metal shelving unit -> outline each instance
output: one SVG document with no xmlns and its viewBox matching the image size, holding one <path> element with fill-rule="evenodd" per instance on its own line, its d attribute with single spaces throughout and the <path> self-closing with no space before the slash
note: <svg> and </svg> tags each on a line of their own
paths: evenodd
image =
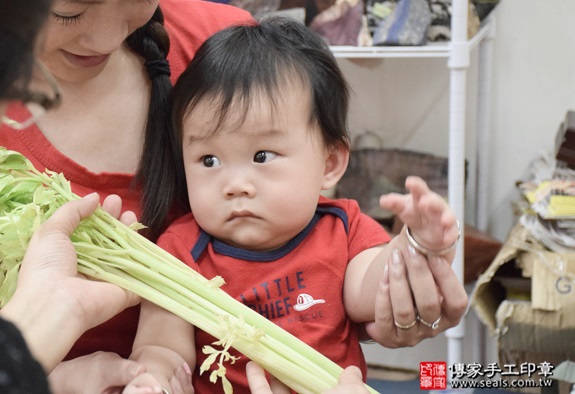
<svg viewBox="0 0 575 394">
<path fill-rule="evenodd" d="M 428 45 L 407 47 L 395 46 L 356 47 L 352 46 L 332 46 L 331 50 L 337 58 L 447 58 L 447 69 L 450 73 L 449 122 L 449 172 L 448 177 L 450 205 L 461 223 L 464 224 L 465 192 L 465 144 L 467 104 L 467 72 L 470 65 L 470 54 L 474 49 L 479 48 L 479 73 L 477 107 L 477 139 L 476 154 L 477 165 L 476 206 L 477 228 L 484 231 L 487 223 L 487 183 L 489 154 L 490 92 L 492 57 L 492 42 L 495 35 L 495 23 L 493 14 L 484 20 L 480 30 L 472 39 L 467 39 L 468 0 L 453 0 L 451 20 L 451 41 L 444 43 L 432 43 Z M 459 325 L 446 331 L 448 342 L 448 365 L 464 362 L 463 351 L 463 343 L 465 332 L 465 323 L 463 319 Z M 464 263 L 463 258 L 463 242 L 459 242 L 453 267 L 459 279 L 463 282 Z M 478 362 L 482 358 L 483 344 L 481 339 L 477 339 L 474 348 L 480 353 Z"/>
</svg>

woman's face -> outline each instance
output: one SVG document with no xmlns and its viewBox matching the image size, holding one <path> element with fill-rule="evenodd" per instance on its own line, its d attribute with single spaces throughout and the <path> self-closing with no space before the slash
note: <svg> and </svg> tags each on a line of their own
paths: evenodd
<svg viewBox="0 0 575 394">
<path fill-rule="evenodd" d="M 100 74 L 107 64 L 111 55 L 119 49 L 130 34 L 150 20 L 158 5 L 159 0 L 55 0 L 45 29 L 46 39 L 41 52 L 40 58 L 52 73 L 60 79 L 72 82 L 81 82 L 92 78 Z"/>
</svg>

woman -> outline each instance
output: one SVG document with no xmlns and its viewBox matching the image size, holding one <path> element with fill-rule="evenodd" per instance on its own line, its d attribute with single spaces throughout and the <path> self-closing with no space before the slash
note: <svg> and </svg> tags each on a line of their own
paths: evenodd
<svg viewBox="0 0 575 394">
<path fill-rule="evenodd" d="M 0 129 L 0 144 L 23 153 L 39 169 L 47 168 L 64 174 L 71 181 L 74 192 L 83 195 L 96 191 L 103 197 L 117 193 L 122 199 L 125 209 L 132 210 L 149 229 L 147 235 L 154 240 L 171 217 L 178 215 L 179 202 L 170 196 L 152 206 L 153 196 L 163 189 L 167 177 L 147 178 L 148 168 L 156 164 L 146 160 L 152 150 L 167 151 L 171 141 L 165 139 L 169 113 L 167 97 L 171 82 L 177 78 L 200 44 L 212 33 L 228 25 L 252 19 L 247 13 L 236 8 L 204 1 L 179 0 L 103 0 L 96 2 L 85 0 L 55 0 L 45 33 L 46 39 L 39 57 L 55 77 L 62 90 L 63 104 L 21 131 L 5 126 Z M 418 255 L 398 264 L 390 265 L 389 283 L 381 281 L 377 320 L 365 327 L 369 336 L 384 345 L 392 347 L 412 345 L 458 323 L 466 308 L 466 293 L 445 261 L 429 266 L 424 256 Z M 68 356 L 69 361 L 59 365 L 50 376 L 55 393 L 70 391 L 110 392 L 115 383 L 106 381 L 110 371 L 121 371 L 130 353 L 138 319 L 138 308 L 130 308 L 106 323 L 86 333 L 76 344 Z M 444 299 L 442 304 L 433 305 L 442 315 L 438 331 L 419 324 L 409 329 L 397 328 L 395 321 L 404 327 L 408 318 L 415 318 L 417 311 L 410 296 L 410 283 L 417 283 L 416 304 L 427 305 L 426 290 L 439 286 Z M 6 114 L 20 124 L 25 123 L 31 114 L 19 105 L 11 105 Z M 47 83 L 35 78 L 31 85 L 33 89 L 48 90 Z M 164 18 L 170 41 L 169 49 L 162 22 Z M 165 62 L 166 52 L 171 70 Z"/>
<path fill-rule="evenodd" d="M 44 371 L 50 371 L 64 357 L 75 341 L 84 331 L 105 321 L 127 307 L 138 303 L 137 297 L 111 284 L 91 281 L 79 276 L 76 269 L 76 255 L 68 236 L 78 224 L 80 219 L 90 214 L 99 203 L 98 195 L 92 194 L 79 201 L 68 204 L 57 211 L 49 221 L 34 235 L 20 271 L 18 286 L 11 300 L 0 312 L 0 373 L 3 377 L 0 381 L 0 393 L 48 393 L 48 384 Z M 29 89 L 28 85 L 34 65 L 34 49 L 37 35 L 47 16 L 51 0 L 0 0 L 0 106 L 0 118 L 9 100 L 37 101 L 47 108 L 57 106 L 59 101 L 59 94 L 44 95 Z M 119 199 L 112 197 L 105 202 L 111 213 L 120 211 Z M 129 222 L 136 220 L 134 215 L 128 213 L 123 216 Z M 138 364 L 125 364 L 136 373 Z"/>
</svg>

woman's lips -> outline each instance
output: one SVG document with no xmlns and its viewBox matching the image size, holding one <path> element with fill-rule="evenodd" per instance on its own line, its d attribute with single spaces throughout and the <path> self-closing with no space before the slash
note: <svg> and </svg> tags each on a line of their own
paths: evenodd
<svg viewBox="0 0 575 394">
<path fill-rule="evenodd" d="M 109 55 L 87 56 L 76 55 L 65 51 L 65 53 L 70 62 L 77 66 L 82 67 L 92 67 L 97 66 L 103 63 L 108 59 Z"/>
</svg>

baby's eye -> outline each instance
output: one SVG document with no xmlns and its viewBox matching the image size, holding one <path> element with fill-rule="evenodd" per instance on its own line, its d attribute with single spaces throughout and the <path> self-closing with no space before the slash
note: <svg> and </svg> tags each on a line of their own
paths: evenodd
<svg viewBox="0 0 575 394">
<path fill-rule="evenodd" d="M 277 157 L 277 154 L 270 151 L 258 151 L 254 156 L 254 162 L 259 163 L 263 163 L 268 162 L 272 160 L 276 157 Z"/>
<path fill-rule="evenodd" d="M 207 167 L 216 167 L 221 165 L 220 160 L 215 156 L 211 155 L 207 155 L 202 157 L 202 161 L 204 166 Z"/>
</svg>

